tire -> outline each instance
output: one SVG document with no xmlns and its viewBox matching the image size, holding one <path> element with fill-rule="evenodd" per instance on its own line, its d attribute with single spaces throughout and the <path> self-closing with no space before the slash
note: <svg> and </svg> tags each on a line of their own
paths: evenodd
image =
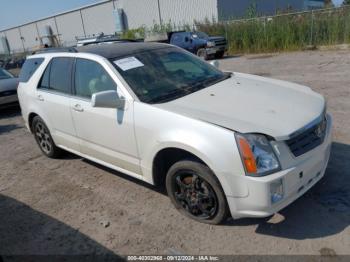
<svg viewBox="0 0 350 262">
<path fill-rule="evenodd" d="M 168 195 L 177 210 L 188 217 L 200 222 L 210 224 L 220 224 L 227 218 L 229 211 L 226 199 L 221 186 L 218 180 L 210 169 L 205 165 L 199 162 L 190 160 L 176 162 L 169 170 L 166 177 L 166 187 Z"/>
<path fill-rule="evenodd" d="M 35 116 L 32 122 L 32 129 L 34 137 L 39 147 L 45 156 L 49 157 L 50 158 L 59 158 L 62 154 L 62 149 L 58 148 L 55 144 L 50 133 L 48 128 L 42 119 L 38 116 Z"/>
<path fill-rule="evenodd" d="M 225 52 L 223 51 L 219 51 L 221 52 L 217 52 L 215 55 L 215 58 L 219 59 L 223 58 Z"/>
<path fill-rule="evenodd" d="M 199 50 L 198 48 L 197 55 L 197 56 L 203 59 L 203 60 L 207 60 L 208 58 L 208 56 L 206 50 L 204 48 L 200 48 Z"/>
</svg>

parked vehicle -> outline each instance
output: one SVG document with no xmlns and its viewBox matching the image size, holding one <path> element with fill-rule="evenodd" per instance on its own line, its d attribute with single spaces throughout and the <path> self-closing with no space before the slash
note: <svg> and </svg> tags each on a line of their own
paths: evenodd
<svg viewBox="0 0 350 262">
<path fill-rule="evenodd" d="M 21 68 L 23 64 L 25 59 L 21 58 L 11 58 L 9 59 L 5 61 L 4 60 L 2 64 L 1 68 L 2 67 L 7 70 L 11 69 L 20 68 Z"/>
<path fill-rule="evenodd" d="M 164 34 L 156 35 L 152 35 L 146 38 L 145 41 L 150 42 L 156 41 L 164 43 L 169 43 L 176 46 L 180 47 L 195 54 L 200 57 L 206 60 L 210 58 L 222 58 L 227 50 L 227 41 L 225 37 L 219 36 L 209 36 L 203 32 L 190 32 L 180 31 L 178 32 L 171 32 L 167 34 L 163 35 Z"/>
<path fill-rule="evenodd" d="M 0 106 L 6 105 L 18 102 L 17 94 L 18 78 L 15 77 L 9 72 L 4 69 L 0 68 Z"/>
<path fill-rule="evenodd" d="M 49 157 L 59 157 L 63 149 L 152 184 L 165 186 L 172 203 L 182 213 L 201 222 L 216 224 L 222 222 L 230 213 L 233 218 L 248 217 L 266 217 L 284 208 L 307 191 L 323 177 L 330 156 L 332 118 L 326 111 L 326 103 L 324 98 L 307 87 L 296 84 L 246 74 L 223 72 L 199 58 L 177 47 L 158 43 L 115 43 L 109 44 L 91 45 L 79 48 L 75 52 L 45 53 L 29 56 L 22 69 L 18 93 L 24 121 L 44 154 Z"/>
<path fill-rule="evenodd" d="M 136 40 L 128 39 L 123 39 L 118 37 L 114 35 L 109 35 L 99 34 L 101 35 L 91 37 L 87 37 L 77 38 L 77 42 L 76 46 L 79 47 L 94 44 L 102 44 L 120 42 L 126 42 L 124 41 L 131 42 L 139 42 L 144 40 L 142 39 L 134 39 Z"/>
</svg>

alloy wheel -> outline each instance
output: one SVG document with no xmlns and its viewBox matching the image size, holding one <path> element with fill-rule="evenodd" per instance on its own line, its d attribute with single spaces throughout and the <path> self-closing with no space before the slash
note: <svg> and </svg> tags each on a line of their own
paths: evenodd
<svg viewBox="0 0 350 262">
<path fill-rule="evenodd" d="M 215 216 L 218 208 L 218 203 L 216 194 L 212 187 L 209 183 L 192 171 L 180 171 L 174 176 L 175 182 L 174 184 L 175 188 L 174 193 L 175 199 L 182 207 L 186 211 L 191 215 L 201 219 L 209 219 Z"/>
<path fill-rule="evenodd" d="M 35 135 L 37 140 L 40 147 L 46 154 L 50 154 L 51 150 L 52 152 L 53 146 L 52 142 L 48 129 L 40 122 L 38 122 L 35 127 Z"/>
</svg>

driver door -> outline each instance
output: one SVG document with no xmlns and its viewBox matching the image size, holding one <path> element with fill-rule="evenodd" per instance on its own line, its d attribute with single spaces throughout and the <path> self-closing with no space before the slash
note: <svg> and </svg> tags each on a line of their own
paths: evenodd
<svg viewBox="0 0 350 262">
<path fill-rule="evenodd" d="M 80 144 L 81 152 L 96 159 L 131 172 L 141 175 L 140 162 L 138 156 L 134 130 L 133 103 L 128 103 L 126 109 L 103 108 L 91 107 L 91 98 L 92 94 L 103 91 L 112 90 L 116 90 L 120 93 L 116 83 L 102 65 L 98 62 L 92 60 L 77 58 L 75 64 L 74 89 L 74 95 L 71 101 L 71 110 L 76 129 L 77 136 L 80 140 Z"/>
</svg>

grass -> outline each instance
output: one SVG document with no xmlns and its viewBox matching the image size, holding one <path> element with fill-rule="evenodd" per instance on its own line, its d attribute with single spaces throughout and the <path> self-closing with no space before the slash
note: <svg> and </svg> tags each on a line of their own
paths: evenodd
<svg viewBox="0 0 350 262">
<path fill-rule="evenodd" d="M 267 17 L 241 20 L 222 22 L 213 22 L 207 21 L 196 24 L 197 30 L 206 32 L 210 35 L 225 35 L 228 41 L 230 53 L 245 53 L 268 52 L 284 51 L 301 50 L 308 46 L 331 45 L 350 43 L 350 6 L 346 7 L 285 15 L 279 15 L 272 17 Z"/>
<path fill-rule="evenodd" d="M 240 53 L 251 53 L 302 50 L 309 46 L 332 45 L 350 43 L 350 6 L 345 6 L 340 8 L 334 8 L 289 14 L 284 14 L 268 17 L 261 17 L 221 22 L 207 20 L 202 22 L 195 22 L 196 30 L 205 32 L 211 35 L 221 35 L 227 37 L 229 48 L 229 53 L 233 54 Z M 144 27 L 133 30 L 127 30 L 122 37 L 131 39 L 144 38 L 147 33 L 157 33 L 178 30 L 194 30 L 188 25 L 176 25 L 170 21 L 160 26 L 156 24 L 151 28 Z"/>
</svg>

